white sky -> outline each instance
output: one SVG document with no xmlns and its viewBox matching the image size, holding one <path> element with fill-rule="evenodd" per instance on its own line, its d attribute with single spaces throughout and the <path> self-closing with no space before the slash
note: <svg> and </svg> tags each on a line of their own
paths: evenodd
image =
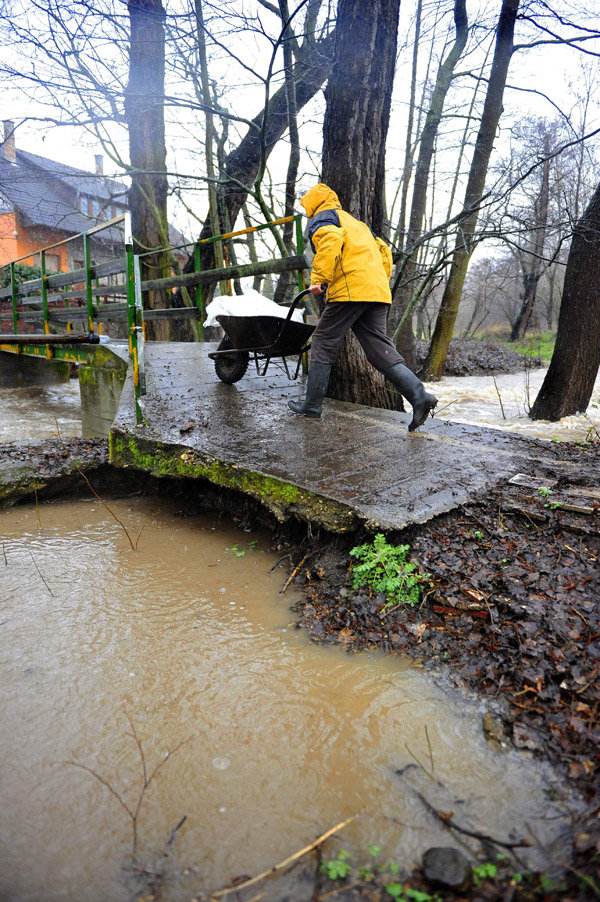
<svg viewBox="0 0 600 902">
<path fill-rule="evenodd" d="M 574 102 L 570 82 L 581 82 L 579 71 L 582 55 L 569 48 L 547 48 L 516 54 L 511 65 L 508 82 L 544 91 L 563 110 L 568 111 Z M 17 132 L 17 147 L 94 172 L 94 155 L 103 151 L 83 130 L 66 127 L 43 127 L 38 123 L 25 122 Z M 388 144 L 387 164 L 390 175 L 402 169 L 405 137 L 404 112 L 408 97 L 411 56 L 410 33 L 413 3 L 403 0 L 400 35 L 409 35 L 409 44 L 400 55 L 394 94 L 394 109 Z M 552 118 L 556 112 L 550 103 L 537 95 L 507 90 L 505 97 L 505 112 L 501 124 L 501 139 L 508 134 L 511 120 L 529 113 Z M 168 167 L 180 171 L 195 172 L 198 164 L 187 154 L 186 141 L 181 139 L 173 125 L 169 125 L 167 143 L 169 148 Z M 45 115 L 33 100 L 26 101 L 6 84 L 2 106 L 2 119 L 14 118 L 17 122 L 24 116 Z M 319 152 L 321 141 L 320 123 L 310 121 L 323 101 L 321 97 L 302 113 L 301 142 Z M 240 88 L 236 93 L 237 112 L 250 118 L 259 110 L 261 91 Z M 254 43 L 244 37 L 244 58 L 253 64 L 257 59 L 265 65 L 265 44 Z M 495 10 L 499 5 L 498 0 L 468 1 L 469 16 L 472 21 L 477 17 L 479 5 Z M 271 169 L 284 171 L 287 164 L 287 152 L 282 148 L 278 156 L 272 158 Z M 172 210 L 176 225 L 188 234 L 194 229 L 185 216 Z M 595 100 L 588 124 L 587 132 L 600 125 L 600 109 Z M 203 216 L 204 206 L 196 194 L 192 201 L 198 215 Z M 109 161 L 105 159 L 105 173 L 119 177 Z M 307 156 L 303 161 L 303 167 L 312 173 L 315 167 Z M 588 56 L 583 58 L 598 69 L 598 62 Z M 126 144 L 121 136 L 121 152 L 127 157 Z M 262 9 L 261 16 L 267 25 L 270 16 Z M 246 2 L 246 8 L 256 8 L 256 2 Z M 592 5 L 597 5 L 600 13 L 600 0 L 592 0 Z M 198 118 L 203 128 L 202 114 L 198 113 Z M 521 38 L 517 30 L 517 44 Z M 228 74 L 232 67 L 227 65 Z"/>
</svg>

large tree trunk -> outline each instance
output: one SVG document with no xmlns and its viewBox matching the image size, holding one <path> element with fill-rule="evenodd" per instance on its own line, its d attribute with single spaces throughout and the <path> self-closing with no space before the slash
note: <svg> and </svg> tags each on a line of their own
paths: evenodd
<svg viewBox="0 0 600 902">
<path fill-rule="evenodd" d="M 460 222 L 451 266 L 437 319 L 431 344 L 422 374 L 427 380 L 439 380 L 442 375 L 459 306 L 468 265 L 475 246 L 473 240 L 479 216 L 479 207 L 483 193 L 490 159 L 503 106 L 503 96 L 509 64 L 512 56 L 515 23 L 520 0 L 503 0 L 498 25 L 494 57 L 479 130 L 477 137 L 464 200 L 464 217 Z"/>
<path fill-rule="evenodd" d="M 545 419 L 553 421 L 587 410 L 600 364 L 600 184 L 585 213 L 575 228 L 566 268 L 556 343 L 550 366 L 530 414 L 532 419 Z"/>
<path fill-rule="evenodd" d="M 418 244 L 425 215 L 429 177 L 436 139 L 443 112 L 446 96 L 451 83 L 456 65 L 465 47 L 468 34 L 468 21 L 466 9 L 466 0 L 454 0 L 454 16 L 456 35 L 453 46 L 439 67 L 428 113 L 420 140 L 408 228 L 404 248 L 408 258 L 401 258 L 400 264 L 403 268 L 400 282 L 394 290 L 393 303 L 388 324 L 390 334 L 394 335 L 415 291 L 414 281 Z M 397 336 L 396 343 L 399 350 L 404 356 L 408 365 L 414 368 L 415 358 L 415 348 L 412 319 L 409 314 Z"/>
<path fill-rule="evenodd" d="M 384 227 L 384 199 L 385 151 L 396 57 L 398 23 L 400 0 L 373 0 L 368 5 L 362 0 L 339 0 L 334 61 L 326 92 L 322 178 L 338 195 L 343 208 L 368 224 L 376 234 L 381 235 Z M 343 344 L 331 374 L 328 395 L 332 398 L 391 409 L 402 409 L 401 396 L 386 383 L 382 375 L 369 366 L 354 336 L 349 334 Z"/>
<path fill-rule="evenodd" d="M 171 273 L 169 255 L 157 249 L 168 247 L 166 152 L 164 126 L 165 37 L 164 30 L 165 12 L 161 0 L 127 0 L 130 19 L 130 57 L 129 80 L 125 95 L 125 113 L 128 127 L 131 171 L 131 186 L 127 197 L 131 216 L 135 253 L 142 254 L 157 250 L 141 258 L 142 281 L 166 277 Z M 147 324 L 147 337 L 154 340 L 168 338 L 168 324 L 150 320 Z M 168 306 L 166 291 L 150 291 L 144 300 L 147 306 L 154 309 Z"/>
</svg>

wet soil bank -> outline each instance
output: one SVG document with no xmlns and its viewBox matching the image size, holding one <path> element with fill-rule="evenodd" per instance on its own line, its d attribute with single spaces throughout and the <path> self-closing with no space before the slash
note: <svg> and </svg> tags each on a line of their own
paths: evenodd
<svg viewBox="0 0 600 902">
<path fill-rule="evenodd" d="M 471 339 L 451 339 L 444 371 L 444 376 L 486 376 L 517 373 L 527 368 L 543 366 L 543 360 L 537 356 L 526 357 L 492 339 Z M 430 346 L 430 341 L 419 340 L 415 344 L 417 365 L 421 366 L 424 362 Z"/>
<path fill-rule="evenodd" d="M 119 494 L 134 491 L 180 496 L 183 510 L 215 509 L 247 530 L 260 523 L 271 527 L 274 548 L 282 554 L 280 566 L 289 568 L 290 579 L 304 589 L 304 598 L 295 608 L 296 623 L 319 642 L 340 642 L 351 652 L 373 647 L 394 655 L 408 655 L 458 691 L 473 693 L 483 701 L 482 727 L 493 743 L 526 750 L 556 767 L 565 777 L 558 792 L 582 798 L 582 812 L 564 843 L 564 872 L 551 883 L 545 875 L 519 878 L 518 849 L 510 850 L 481 827 L 481 855 L 497 868 L 495 879 L 480 876 L 479 884 L 452 890 L 419 873 L 368 877 L 355 871 L 334 883 L 324 876 L 314 895 L 320 899 L 334 889 L 336 900 L 392 899 L 385 885 L 404 886 L 426 895 L 400 894 L 399 898 L 483 900 L 590 900 L 600 898 L 600 447 L 542 443 L 547 464 L 537 481 L 505 484 L 424 525 L 386 536 L 392 544 L 410 544 L 412 556 L 431 577 L 433 588 L 419 607 L 398 609 L 381 617 L 386 598 L 351 588 L 349 549 L 373 538 L 367 533 L 344 537 L 314 532 L 302 523 L 279 524 L 254 501 L 200 481 L 155 480 L 108 467 L 105 441 L 75 439 L 27 447 L 13 445 L 0 447 L 0 472 L 21 463 L 32 481 L 10 501 L 91 491 Z M 457 812 L 430 810 L 431 816 L 447 824 L 450 845 L 460 844 L 466 828 Z"/>
<path fill-rule="evenodd" d="M 428 523 L 387 537 L 393 544 L 411 544 L 411 555 L 432 578 L 433 588 L 419 607 L 400 609 L 381 617 L 386 598 L 352 588 L 348 567 L 350 547 L 371 539 L 367 535 L 334 540 L 315 551 L 302 567 L 306 598 L 297 608 L 299 622 L 316 640 L 341 642 L 350 650 L 377 647 L 388 653 L 410 655 L 456 688 L 465 688 L 486 701 L 482 727 L 492 742 L 525 750 L 557 767 L 564 776 L 564 792 L 581 796 L 584 810 L 565 841 L 564 863 L 569 863 L 558 888 L 537 877 L 516 884 L 512 878 L 519 865 L 509 858 L 500 864 L 497 879 L 457 895 L 462 899 L 512 899 L 583 900 L 600 898 L 600 496 L 600 446 L 543 445 L 557 464 L 532 484 L 506 484 Z M 445 820 L 454 839 L 460 841 L 460 815 L 431 811 L 432 816 Z M 495 855 L 506 850 L 485 839 L 481 848 L 497 866 Z M 433 893 L 433 887 L 418 880 L 411 884 Z M 560 470 L 563 459 L 571 464 L 567 475 Z M 372 898 L 364 887 L 356 898 Z"/>
</svg>

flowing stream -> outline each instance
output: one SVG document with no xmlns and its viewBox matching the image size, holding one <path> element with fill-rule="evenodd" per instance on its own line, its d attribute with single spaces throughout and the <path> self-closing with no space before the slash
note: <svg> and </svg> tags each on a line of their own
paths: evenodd
<svg viewBox="0 0 600 902">
<path fill-rule="evenodd" d="M 0 896 L 3 902 L 122 902 L 154 896 L 153 872 L 164 872 L 160 899 L 181 902 L 226 886 L 234 877 L 255 875 L 287 858 L 345 819 L 359 815 L 324 846 L 325 859 L 346 848 L 356 864 L 369 862 L 368 843 L 381 845 L 379 863 L 392 859 L 410 870 L 428 847 L 456 842 L 423 804 L 423 798 L 465 827 L 506 841 L 528 837 L 533 846 L 523 854 L 524 865 L 550 867 L 562 858 L 561 832 L 567 828 L 568 806 L 555 779 L 526 756 L 492 747 L 481 732 L 484 707 L 444 692 L 431 677 L 401 659 L 373 653 L 349 654 L 338 647 L 317 645 L 293 626 L 293 589 L 280 594 L 289 570 L 269 548 L 267 535 L 235 529 L 219 520 L 180 511 L 174 501 L 135 497 L 109 502 L 121 526 L 99 501 L 70 501 L 20 506 L 0 513 L 0 691 L 3 701 L 0 740 Z M 250 888 L 240 899 L 311 900 L 316 860 L 308 855 L 290 873 Z M 150 781 L 136 818 L 138 872 L 132 867 L 133 819 L 145 768 Z"/>
</svg>

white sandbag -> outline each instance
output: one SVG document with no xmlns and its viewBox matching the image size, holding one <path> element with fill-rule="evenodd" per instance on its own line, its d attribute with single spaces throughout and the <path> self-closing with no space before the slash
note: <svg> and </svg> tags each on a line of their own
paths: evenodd
<svg viewBox="0 0 600 902">
<path fill-rule="evenodd" d="M 257 290 L 251 289 L 242 295 L 221 296 L 214 299 L 206 308 L 207 317 L 204 323 L 204 327 L 219 326 L 216 317 L 222 315 L 246 317 L 259 316 L 270 316 L 282 318 L 287 318 L 288 309 L 264 297 Z M 292 315 L 292 320 L 303 323 L 303 310 L 297 308 Z"/>
</svg>

